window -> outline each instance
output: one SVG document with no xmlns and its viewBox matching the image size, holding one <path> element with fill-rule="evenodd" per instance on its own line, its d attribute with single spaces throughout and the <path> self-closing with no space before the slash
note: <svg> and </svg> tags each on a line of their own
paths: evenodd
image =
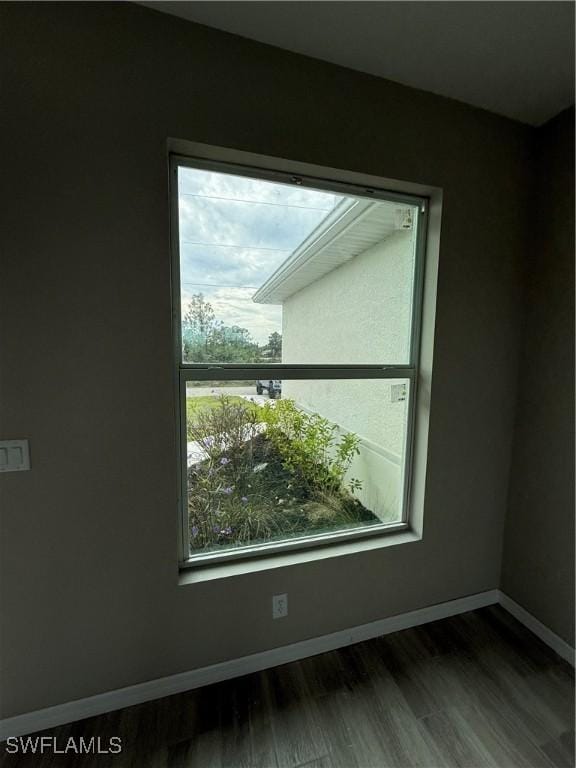
<svg viewBox="0 0 576 768">
<path fill-rule="evenodd" d="M 176 157 L 172 162 L 175 342 L 179 409 L 182 563 L 191 565 L 380 534 L 408 527 L 415 396 L 417 386 L 426 205 L 423 199 L 255 169 Z"/>
</svg>

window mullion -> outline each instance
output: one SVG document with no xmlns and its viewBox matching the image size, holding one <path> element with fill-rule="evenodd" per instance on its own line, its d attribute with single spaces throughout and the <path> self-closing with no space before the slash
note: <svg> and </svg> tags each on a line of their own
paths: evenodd
<svg viewBox="0 0 576 768">
<path fill-rule="evenodd" d="M 227 365 L 217 366 L 204 366 L 184 365 L 180 367 L 180 381 L 212 381 L 216 379 L 224 380 L 269 378 L 278 379 L 284 378 L 301 380 L 312 379 L 377 379 L 414 378 L 416 370 L 414 366 L 404 365 L 370 366 L 354 365 L 340 366 L 277 364 L 273 366 L 260 365 L 242 366 Z"/>
</svg>

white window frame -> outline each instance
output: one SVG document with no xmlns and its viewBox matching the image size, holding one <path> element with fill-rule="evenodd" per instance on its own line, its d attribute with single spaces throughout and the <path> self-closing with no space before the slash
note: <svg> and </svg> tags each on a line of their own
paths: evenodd
<svg viewBox="0 0 576 768">
<path fill-rule="evenodd" d="M 428 225 L 429 196 L 406 194 L 377 186 L 367 186 L 294 172 L 277 170 L 262 166 L 217 159 L 218 155 L 229 151 L 211 147 L 212 158 L 175 153 L 169 155 L 171 217 L 172 309 L 178 462 L 178 478 L 179 564 L 182 569 L 210 565 L 241 559 L 250 559 L 298 550 L 304 550 L 348 541 L 352 542 L 412 530 L 412 493 L 414 469 L 414 449 L 419 383 L 426 252 Z M 178 167 L 218 172 L 389 202 L 396 202 L 416 206 L 419 212 L 415 253 L 409 362 L 405 364 L 242 364 L 183 363 L 182 359 Z M 402 517 L 398 522 L 360 527 L 350 530 L 307 535 L 301 537 L 232 548 L 228 550 L 190 555 L 187 489 L 186 382 L 191 381 L 211 381 L 217 373 L 217 379 L 409 379 L 409 403 L 403 478 Z"/>
</svg>

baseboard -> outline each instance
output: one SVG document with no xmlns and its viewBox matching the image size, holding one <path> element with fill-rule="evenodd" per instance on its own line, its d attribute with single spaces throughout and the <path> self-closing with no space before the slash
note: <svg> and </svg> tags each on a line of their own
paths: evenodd
<svg viewBox="0 0 576 768">
<path fill-rule="evenodd" d="M 576 650 L 500 590 L 492 590 L 430 606 L 348 629 L 255 654 L 108 692 L 6 719 L 0 722 L 0 741 L 65 724 L 149 701 L 305 658 L 398 631 L 498 603 L 564 659 L 574 667 Z"/>
<path fill-rule="evenodd" d="M 340 648 L 394 632 L 445 618 L 497 603 L 500 599 L 497 589 L 430 606 L 333 633 L 255 654 L 96 695 L 9 718 L 0 721 L 0 741 L 69 723 L 229 679 L 252 673 Z"/>
<path fill-rule="evenodd" d="M 560 656 L 574 667 L 576 650 L 526 610 L 503 592 L 499 590 L 499 602 L 501 606 L 531 631 Z"/>
</svg>

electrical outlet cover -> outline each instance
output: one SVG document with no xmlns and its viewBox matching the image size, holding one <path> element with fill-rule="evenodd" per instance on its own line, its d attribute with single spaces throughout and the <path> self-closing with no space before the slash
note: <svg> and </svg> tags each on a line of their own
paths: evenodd
<svg viewBox="0 0 576 768">
<path fill-rule="evenodd" d="M 273 619 L 276 619 L 288 616 L 288 598 L 287 594 L 281 594 L 279 595 L 274 595 L 272 601 L 272 615 Z"/>
</svg>

